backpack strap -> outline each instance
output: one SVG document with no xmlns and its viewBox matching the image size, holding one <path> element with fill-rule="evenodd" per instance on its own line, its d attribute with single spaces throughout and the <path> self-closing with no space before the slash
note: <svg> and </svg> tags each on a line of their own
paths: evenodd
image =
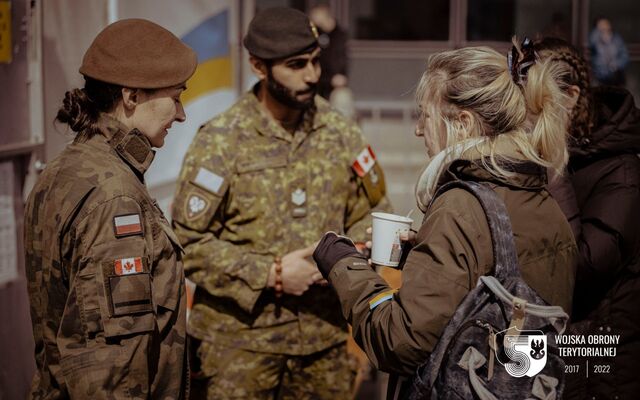
<svg viewBox="0 0 640 400">
<path fill-rule="evenodd" d="M 470 181 L 458 180 L 454 180 L 443 185 L 437 190 L 430 203 L 429 208 L 433 204 L 434 200 L 448 190 L 455 188 L 461 188 L 471 193 L 476 197 L 484 211 L 487 219 L 491 236 L 495 267 L 494 276 L 501 282 L 510 277 L 521 277 L 518 267 L 517 253 L 509 215 L 502 199 L 486 184 Z"/>
</svg>

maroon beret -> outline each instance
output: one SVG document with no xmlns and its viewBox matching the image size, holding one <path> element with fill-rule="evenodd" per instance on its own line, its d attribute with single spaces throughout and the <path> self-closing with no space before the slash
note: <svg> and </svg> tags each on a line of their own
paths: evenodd
<svg viewBox="0 0 640 400">
<path fill-rule="evenodd" d="M 318 31 L 305 14 L 293 8 L 279 7 L 266 9 L 255 16 L 251 22 L 243 42 L 249 53 L 259 58 L 267 60 L 279 59 L 310 51 L 317 47 Z"/>
<path fill-rule="evenodd" d="M 124 19 L 111 24 L 102 30 L 94 40 L 84 55 L 82 64 L 79 71 L 83 75 L 97 80 L 130 88 L 156 89 L 174 86 L 184 82 L 193 75 L 197 66 L 197 57 L 194 51 L 173 34 L 164 28 L 152 22 L 142 19 Z"/>
</svg>

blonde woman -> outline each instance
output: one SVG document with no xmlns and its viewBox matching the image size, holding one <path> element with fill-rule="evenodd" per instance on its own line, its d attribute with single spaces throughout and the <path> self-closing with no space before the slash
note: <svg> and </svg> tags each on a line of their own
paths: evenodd
<svg viewBox="0 0 640 400">
<path fill-rule="evenodd" d="M 457 307 L 482 275 L 491 274 L 494 265 L 491 238 L 486 216 L 477 199 L 464 189 L 451 189 L 440 196 L 427 208 L 437 187 L 454 180 L 468 180 L 487 183 L 504 202 L 511 220 L 522 278 L 548 303 L 561 306 L 567 313 L 571 308 L 576 248 L 570 228 L 558 205 L 545 189 L 546 170 L 562 171 L 567 161 L 565 133 L 571 98 L 564 95 L 555 83 L 556 66 L 538 61 L 528 42 L 522 50 L 515 47 L 508 58 L 491 49 L 483 47 L 467 48 L 436 54 L 430 57 L 417 91 L 417 99 L 421 116 L 415 134 L 423 140 L 431 159 L 417 186 L 417 202 L 426 215 L 404 263 L 402 287 L 396 292 L 392 291 L 346 238 L 328 232 L 319 244 L 314 256 L 320 270 L 333 286 L 341 300 L 343 314 L 353 327 L 353 335 L 375 366 L 384 371 L 400 375 L 410 375 L 427 359 Z"/>
</svg>

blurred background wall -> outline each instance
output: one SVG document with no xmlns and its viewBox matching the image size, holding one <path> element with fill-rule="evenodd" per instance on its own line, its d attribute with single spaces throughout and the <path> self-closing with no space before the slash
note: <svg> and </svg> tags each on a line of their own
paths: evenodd
<svg viewBox="0 0 640 400">
<path fill-rule="evenodd" d="M 430 53 L 470 45 L 487 45 L 506 53 L 512 35 L 525 36 L 552 35 L 562 37 L 575 45 L 589 58 L 588 36 L 596 16 L 607 17 L 626 44 L 631 59 L 626 71 L 626 87 L 640 100 L 640 31 L 634 26 L 640 19 L 640 2 L 624 0 L 276 0 L 68 0 L 0 0 L 0 399 L 23 398 L 33 373 L 33 349 L 23 264 L 22 236 L 23 202 L 39 172 L 73 138 L 63 127 L 54 125 L 53 120 L 66 90 L 82 86 L 83 80 L 77 71 L 85 50 L 98 32 L 109 23 L 122 18 L 143 17 L 164 25 L 194 48 L 198 54 L 199 68 L 184 96 L 188 121 L 175 125 L 147 175 L 150 190 L 165 211 L 169 209 L 182 158 L 191 139 L 200 124 L 225 109 L 254 83 L 240 40 L 256 10 L 274 6 L 291 6 L 307 12 L 319 4 L 326 4 L 345 35 L 349 100 L 357 118 L 386 172 L 389 196 L 397 212 L 405 213 L 414 208 L 413 185 L 426 160 L 421 140 L 413 136 L 415 106 L 412 94 Z"/>
</svg>

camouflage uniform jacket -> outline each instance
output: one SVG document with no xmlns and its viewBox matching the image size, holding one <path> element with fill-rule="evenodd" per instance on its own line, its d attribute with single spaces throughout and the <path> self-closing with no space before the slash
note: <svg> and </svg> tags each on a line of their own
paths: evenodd
<svg viewBox="0 0 640 400">
<path fill-rule="evenodd" d="M 186 389 L 186 300 L 180 246 L 163 215 L 147 191 L 142 178 L 154 155 L 148 140 L 136 130 L 127 133 L 121 124 L 103 115 L 99 121 L 100 133 L 88 138 L 84 131 L 46 168 L 29 197 L 25 215 L 26 266 L 28 275 L 37 369 L 32 385 L 31 399 L 77 398 L 144 399 L 151 398 L 181 399 Z"/>
<path fill-rule="evenodd" d="M 253 93 L 249 92 L 227 111 L 205 124 L 198 132 L 187 153 L 182 170 L 172 213 L 174 228 L 185 249 L 185 270 L 188 277 L 198 285 L 188 325 L 188 333 L 200 339 L 227 343 L 232 347 L 283 354 L 302 355 L 314 353 L 347 340 L 347 325 L 340 313 L 339 304 L 331 288 L 314 285 L 300 297 L 285 295 L 277 301 L 272 290 L 266 288 L 269 270 L 276 257 L 313 244 L 328 230 L 347 233 L 358 242 L 366 240 L 365 230 L 370 224 L 370 211 L 374 208 L 389 209 L 382 172 L 358 127 L 330 108 L 326 101 L 316 96 L 315 106 L 306 112 L 297 130 L 291 135 L 269 115 Z M 355 159 L 361 161 L 354 170 Z"/>
</svg>

